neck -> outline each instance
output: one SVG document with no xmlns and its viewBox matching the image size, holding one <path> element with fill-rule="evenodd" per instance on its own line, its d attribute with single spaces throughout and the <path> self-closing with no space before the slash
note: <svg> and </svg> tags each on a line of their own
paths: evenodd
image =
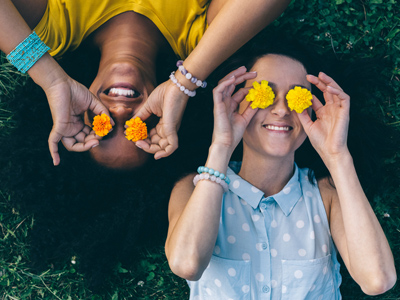
<svg viewBox="0 0 400 300">
<path fill-rule="evenodd" d="M 244 179 L 264 192 L 265 196 L 273 195 L 281 191 L 293 175 L 294 169 L 294 155 L 287 157 L 262 157 L 257 153 L 252 153 L 244 147 L 242 165 L 239 175 Z"/>
<path fill-rule="evenodd" d="M 161 50 L 165 49 L 168 44 L 156 26 L 148 19 L 141 15 L 134 12 L 125 12 L 109 20 L 96 31 L 94 35 L 94 43 L 100 48 L 101 56 L 99 67 L 99 71 L 107 65 L 123 61 L 131 61 L 142 66 L 149 74 L 155 82 L 155 64 L 157 56 Z"/>
</svg>

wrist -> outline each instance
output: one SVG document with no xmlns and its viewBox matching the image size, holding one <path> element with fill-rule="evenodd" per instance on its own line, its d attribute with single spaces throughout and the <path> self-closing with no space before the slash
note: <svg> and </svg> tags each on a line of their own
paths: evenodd
<svg viewBox="0 0 400 300">
<path fill-rule="evenodd" d="M 205 166 L 212 168 L 219 171 L 219 172 L 226 173 L 227 168 L 232 152 L 228 147 L 221 145 L 212 144 L 209 149 L 209 152 L 207 160 Z"/>
<path fill-rule="evenodd" d="M 37 84 L 45 91 L 52 86 L 56 84 L 61 81 L 65 81 L 68 77 L 68 76 L 62 68 L 50 54 L 46 53 L 36 62 L 28 72 L 29 75 L 36 84 Z"/>
<path fill-rule="evenodd" d="M 334 172 L 345 170 L 351 165 L 353 165 L 353 159 L 349 151 L 347 150 L 342 153 L 336 154 L 337 155 L 332 155 L 328 157 L 322 158 L 326 166 L 331 174 L 336 173 Z"/>
</svg>

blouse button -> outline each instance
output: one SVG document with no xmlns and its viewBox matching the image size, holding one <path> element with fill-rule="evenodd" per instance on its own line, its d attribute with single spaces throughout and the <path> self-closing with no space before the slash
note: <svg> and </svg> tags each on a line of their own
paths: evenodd
<svg viewBox="0 0 400 300">
<path fill-rule="evenodd" d="M 268 247 L 268 245 L 266 243 L 262 243 L 262 247 L 265 251 Z"/>
<path fill-rule="evenodd" d="M 265 203 L 261 203 L 260 206 L 261 209 L 264 210 L 266 209 L 267 205 Z"/>
<path fill-rule="evenodd" d="M 269 293 L 270 289 L 267 285 L 264 285 L 262 289 L 263 293 Z"/>
</svg>

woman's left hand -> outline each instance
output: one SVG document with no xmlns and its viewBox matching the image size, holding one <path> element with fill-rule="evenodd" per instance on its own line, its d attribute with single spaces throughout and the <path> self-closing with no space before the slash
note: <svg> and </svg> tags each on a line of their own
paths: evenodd
<svg viewBox="0 0 400 300">
<path fill-rule="evenodd" d="M 160 119 L 158 124 L 149 133 L 149 137 L 145 140 L 137 141 L 136 145 L 145 151 L 154 154 L 154 159 L 159 159 L 171 155 L 178 147 L 178 137 L 177 132 L 179 128 L 186 105 L 189 97 L 181 91 L 179 89 L 170 79 L 160 85 L 152 92 L 147 100 L 139 111 L 134 117 L 140 117 L 143 121 L 150 117 L 153 114 L 157 115 Z"/>
<path fill-rule="evenodd" d="M 317 119 L 313 122 L 308 114 L 307 109 L 298 115 L 300 121 L 313 146 L 326 164 L 344 154 L 348 154 L 347 139 L 349 120 L 350 98 L 332 78 L 321 72 L 317 77 L 311 75 L 307 75 L 307 80 L 322 91 L 325 99 L 325 106 L 313 95 L 312 108 L 315 111 Z"/>
</svg>

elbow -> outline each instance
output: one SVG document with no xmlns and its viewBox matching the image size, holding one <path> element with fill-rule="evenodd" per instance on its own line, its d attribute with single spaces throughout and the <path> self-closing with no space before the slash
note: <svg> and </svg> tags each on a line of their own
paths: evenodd
<svg viewBox="0 0 400 300">
<path fill-rule="evenodd" d="M 172 257 L 168 257 L 168 261 L 171 271 L 176 275 L 184 279 L 191 281 L 196 281 L 200 279 L 204 270 L 198 260 L 197 260 L 193 258 L 188 258 L 176 257 L 170 256 Z"/>
<path fill-rule="evenodd" d="M 363 292 L 368 295 L 373 296 L 382 294 L 386 292 L 392 288 L 395 284 L 397 280 L 397 277 L 395 269 L 391 271 L 381 275 L 376 275 L 371 279 L 369 283 L 362 287 Z"/>
</svg>

